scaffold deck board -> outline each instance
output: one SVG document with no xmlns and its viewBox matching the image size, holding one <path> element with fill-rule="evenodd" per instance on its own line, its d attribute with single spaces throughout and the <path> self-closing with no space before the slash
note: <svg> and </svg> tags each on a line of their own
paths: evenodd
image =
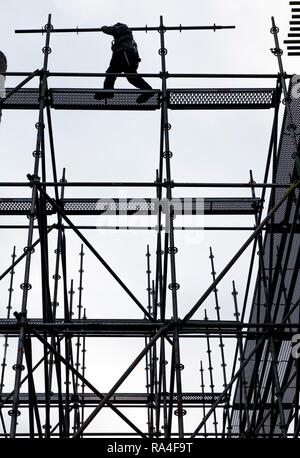
<svg viewBox="0 0 300 458">
<path fill-rule="evenodd" d="M 168 107 L 175 110 L 186 109 L 268 109 L 274 107 L 275 94 L 275 90 L 271 88 L 238 89 L 232 88 L 217 88 L 213 89 L 170 89 L 167 91 L 168 97 Z M 59 110 L 153 110 L 159 109 L 161 104 L 160 91 L 155 89 L 153 95 L 146 103 L 137 103 L 137 98 L 142 93 L 138 90 L 125 89 L 127 90 L 114 90 L 114 97 L 100 100 L 95 99 L 96 92 L 101 94 L 101 90 L 93 88 L 54 88 L 48 90 L 48 104 L 53 108 Z M 39 90 L 36 88 L 24 88 L 19 90 L 2 103 L 2 109 L 39 109 Z M 6 97 L 12 90 L 12 88 L 6 88 Z"/>
<path fill-rule="evenodd" d="M 123 199 L 113 198 L 109 199 L 85 198 L 72 198 L 60 200 L 60 203 L 66 214 L 71 215 L 99 215 L 103 214 L 110 215 L 157 215 L 159 210 L 160 205 L 163 213 L 166 213 L 172 204 L 175 215 L 185 214 L 194 215 L 206 214 L 209 215 L 223 215 L 227 214 L 236 215 L 243 215 L 256 214 L 259 210 L 261 206 L 261 200 L 258 198 L 205 198 L 175 198 L 170 202 L 166 199 L 159 200 L 155 198 L 133 198 Z M 31 206 L 31 198 L 0 198 L 0 215 L 26 215 L 30 212 Z M 46 206 L 47 214 L 54 214 L 55 210 L 51 204 L 47 202 Z"/>
<path fill-rule="evenodd" d="M 118 393 L 111 396 L 110 401 L 111 403 L 121 405 L 147 405 L 151 400 L 151 395 L 146 393 Z M 208 405 L 212 405 L 217 400 L 221 393 L 195 393 L 191 392 L 189 393 L 182 393 L 182 399 L 186 405 L 194 404 L 199 405 L 207 404 Z M 70 395 L 70 402 L 77 402 L 81 405 L 98 405 L 101 399 L 93 393 L 79 393 L 76 395 Z M 65 402 L 66 400 L 66 393 L 59 394 L 55 393 L 51 393 L 51 403 L 58 404 L 60 398 Z M 20 407 L 28 406 L 30 397 L 28 393 L 20 393 Z M 46 401 L 46 397 L 44 393 L 37 393 L 36 397 L 38 405 L 44 405 Z M 4 405 L 11 406 L 12 402 L 12 397 L 9 397 L 11 393 L 3 393 L 2 396 L 3 400 L 7 399 Z M 168 405 L 170 401 L 170 395 L 166 394 L 166 401 Z M 177 400 L 177 394 L 173 393 L 173 402 Z M 219 404 L 224 404 L 228 399 L 225 397 Z M 161 400 L 164 398 L 161 394 Z"/>
<path fill-rule="evenodd" d="M 274 107 L 275 99 L 275 90 L 270 88 L 262 89 L 253 89 L 219 88 L 214 89 L 168 89 L 169 102 L 168 105 L 170 109 L 226 109 L 268 109 Z"/>
</svg>

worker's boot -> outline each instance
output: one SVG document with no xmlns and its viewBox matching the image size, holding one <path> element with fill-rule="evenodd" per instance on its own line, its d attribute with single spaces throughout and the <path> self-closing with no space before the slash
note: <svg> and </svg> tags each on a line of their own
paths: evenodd
<svg viewBox="0 0 300 458">
<path fill-rule="evenodd" d="M 140 94 L 137 98 L 136 102 L 139 104 L 146 103 L 149 99 L 155 95 L 155 91 L 151 92 L 147 92 Z"/>
<path fill-rule="evenodd" d="M 114 92 L 113 92 L 109 90 L 103 90 L 103 91 L 95 93 L 94 98 L 97 100 L 109 99 L 114 97 Z"/>
</svg>

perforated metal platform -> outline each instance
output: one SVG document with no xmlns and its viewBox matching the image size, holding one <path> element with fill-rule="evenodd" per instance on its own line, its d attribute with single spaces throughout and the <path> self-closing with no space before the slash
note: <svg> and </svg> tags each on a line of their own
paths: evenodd
<svg viewBox="0 0 300 458">
<path fill-rule="evenodd" d="M 170 202 L 166 199 L 161 200 L 145 198 L 131 199 L 102 199 L 92 198 L 76 199 L 64 199 L 60 202 L 66 214 L 71 215 L 99 215 L 103 214 L 112 215 L 157 215 L 160 205 L 163 213 L 167 213 L 170 208 Z M 234 215 L 253 214 L 257 213 L 260 208 L 261 202 L 259 198 L 217 198 L 176 198 L 170 201 L 176 215 L 184 214 L 193 215 L 201 214 L 220 215 L 230 214 Z M 31 204 L 31 199 L 27 198 L 0 198 L 0 215 L 26 215 L 30 212 Z M 53 214 L 55 211 L 50 203 L 46 203 L 47 214 Z"/>
<path fill-rule="evenodd" d="M 217 89 L 171 89 L 168 91 L 169 99 L 169 108 L 174 109 L 229 109 L 266 109 L 274 107 L 275 93 L 274 89 L 228 89 L 221 88 Z"/>
<path fill-rule="evenodd" d="M 118 393 L 110 396 L 110 403 L 118 405 L 146 405 L 150 402 L 152 397 L 146 393 Z M 201 404 L 212 405 L 217 400 L 220 393 L 182 393 L 182 399 L 186 405 L 194 405 Z M 85 405 L 86 406 L 99 404 L 100 398 L 93 393 L 79 393 L 76 395 L 70 395 L 69 402 L 77 402 L 81 405 Z M 67 395 L 62 392 L 59 396 L 57 393 L 51 393 L 51 403 L 59 403 L 60 396 L 64 403 Z M 29 393 L 20 393 L 20 406 L 27 406 L 29 402 Z M 44 393 L 37 393 L 36 397 L 38 405 L 44 405 L 46 401 L 46 397 Z M 8 407 L 12 404 L 12 396 L 10 397 L 10 393 L 2 393 L 2 399 L 4 400 L 8 398 L 4 405 Z M 166 401 L 168 405 L 170 401 L 170 395 L 166 394 Z M 173 393 L 173 402 L 176 402 L 177 398 L 177 394 Z M 219 404 L 226 402 L 226 398 Z M 163 399 L 163 396 L 161 396 L 161 403 Z"/>
<path fill-rule="evenodd" d="M 274 106 L 275 90 L 270 88 L 262 89 L 230 89 L 219 88 L 215 89 L 170 89 L 167 91 L 168 95 L 168 106 L 172 109 L 268 109 Z M 48 90 L 48 104 L 55 109 L 62 110 L 155 110 L 160 107 L 160 91 L 155 89 L 153 95 L 146 103 L 138 104 L 137 99 L 141 92 L 138 90 L 115 90 L 113 98 L 98 100 L 95 99 L 95 93 L 102 91 L 96 88 L 77 88 L 73 89 L 65 88 L 54 88 Z M 19 90 L 6 100 L 1 107 L 4 109 L 39 109 L 39 93 L 37 88 L 24 88 Z M 10 93 L 12 89 L 7 87 L 6 96 Z"/>
<path fill-rule="evenodd" d="M 74 89 L 64 88 L 57 89 L 49 89 L 48 94 L 48 104 L 55 109 L 60 110 L 139 110 L 154 110 L 160 107 L 159 95 L 161 91 L 155 91 L 152 97 L 145 103 L 137 104 L 137 98 L 142 93 L 138 90 L 115 90 L 114 97 L 100 100 L 95 99 L 95 94 L 102 92 L 97 88 L 78 88 Z M 38 89 L 32 89 L 24 88 L 15 93 L 3 103 L 3 109 L 39 109 L 39 93 Z M 6 94 L 8 95 L 11 89 L 7 87 Z"/>
</svg>

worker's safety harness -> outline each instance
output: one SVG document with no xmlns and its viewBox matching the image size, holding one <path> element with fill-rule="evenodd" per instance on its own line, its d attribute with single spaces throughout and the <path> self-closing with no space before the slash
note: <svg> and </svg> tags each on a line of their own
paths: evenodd
<svg viewBox="0 0 300 458">
<path fill-rule="evenodd" d="M 136 42 L 133 40 L 122 43 L 115 42 L 115 40 L 113 40 L 111 44 L 111 48 L 113 52 L 120 53 L 124 52 L 124 56 L 129 66 L 130 64 L 126 50 L 127 52 L 128 50 L 135 61 L 140 62 L 141 60 L 139 56 L 138 49 Z"/>
</svg>

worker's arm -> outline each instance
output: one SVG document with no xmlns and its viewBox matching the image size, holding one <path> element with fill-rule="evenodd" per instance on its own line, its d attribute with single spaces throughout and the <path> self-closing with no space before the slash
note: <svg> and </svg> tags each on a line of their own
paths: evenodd
<svg viewBox="0 0 300 458">
<path fill-rule="evenodd" d="M 109 35 L 114 35 L 115 31 L 115 26 L 102 26 L 101 29 L 101 31 Z"/>
<path fill-rule="evenodd" d="M 7 70 L 7 61 L 6 57 L 2 51 L 0 51 L 0 71 L 2 72 L 6 72 Z"/>
</svg>

